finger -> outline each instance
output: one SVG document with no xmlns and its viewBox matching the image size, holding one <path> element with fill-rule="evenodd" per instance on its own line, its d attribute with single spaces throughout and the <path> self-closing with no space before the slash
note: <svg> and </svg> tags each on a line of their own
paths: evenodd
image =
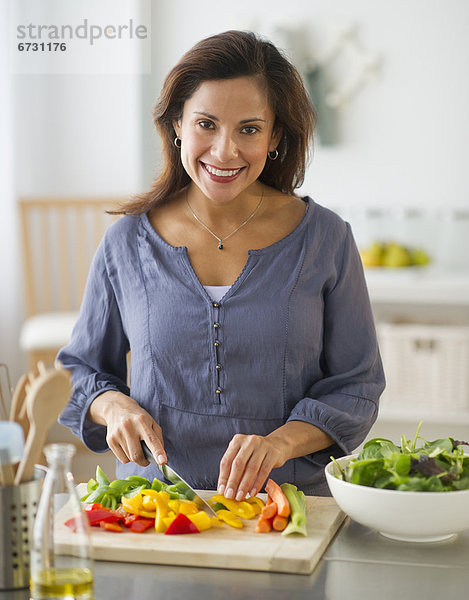
<svg viewBox="0 0 469 600">
<path fill-rule="evenodd" d="M 151 427 L 145 426 L 143 431 L 138 435 L 127 436 L 128 449 L 128 453 L 132 461 L 141 466 L 147 466 L 150 464 L 143 451 L 141 440 L 144 440 L 158 464 L 164 464 L 167 460 L 163 442 L 161 435 L 161 428 L 152 420 Z"/>
<path fill-rule="evenodd" d="M 254 481 L 251 485 L 249 489 L 249 496 L 256 496 L 259 491 L 261 490 L 272 470 L 273 466 L 271 463 L 271 460 L 267 460 L 267 456 L 262 463 L 260 468 Z"/>
<path fill-rule="evenodd" d="M 238 451 L 232 460 L 229 476 L 226 485 L 226 490 L 224 494 L 226 498 L 232 498 L 243 499 L 247 491 L 239 485 L 244 476 L 246 479 L 253 478 L 256 467 L 256 463 L 258 459 L 256 459 L 256 439 L 251 436 L 245 436 Z"/>
<path fill-rule="evenodd" d="M 128 455 L 131 461 L 140 466 L 145 467 L 149 465 L 149 461 L 145 457 L 141 443 L 140 437 L 135 437 L 128 440 Z"/>
<path fill-rule="evenodd" d="M 157 463 L 161 465 L 167 463 L 167 456 L 164 448 L 164 444 L 161 435 L 154 431 L 144 439 L 144 440 L 149 448 Z"/>
<path fill-rule="evenodd" d="M 224 494 L 226 489 L 226 485 L 230 475 L 232 467 L 232 463 L 238 452 L 241 444 L 240 436 L 236 435 L 231 441 L 220 462 L 219 478 L 217 484 L 217 492 L 220 494 Z"/>
<path fill-rule="evenodd" d="M 256 451 L 252 453 L 243 470 L 239 475 L 240 475 L 237 487 L 234 487 L 237 483 L 233 480 L 234 498 L 239 501 L 244 499 L 249 491 L 253 491 L 254 483 L 256 481 L 265 461 L 269 462 L 265 450 L 262 448 L 256 448 Z M 227 484 L 228 489 L 231 485 L 231 477 Z M 265 472 L 267 467 L 263 467 Z"/>
<path fill-rule="evenodd" d="M 107 440 L 108 445 L 110 449 L 119 461 L 124 464 L 131 462 L 125 451 L 122 447 L 120 443 L 116 443 L 114 440 L 109 437 Z"/>
</svg>

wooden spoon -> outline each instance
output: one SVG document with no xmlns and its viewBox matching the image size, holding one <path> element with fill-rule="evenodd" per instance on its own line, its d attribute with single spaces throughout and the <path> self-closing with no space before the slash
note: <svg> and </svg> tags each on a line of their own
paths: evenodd
<svg viewBox="0 0 469 600">
<path fill-rule="evenodd" d="M 15 479 L 15 484 L 32 480 L 35 465 L 41 454 L 50 427 L 56 421 L 58 416 L 65 407 L 70 397 L 71 391 L 71 383 L 68 371 L 61 369 L 54 369 L 40 374 L 31 384 L 26 398 L 27 412 L 29 419 L 30 427 L 25 446 L 24 456 L 19 465 Z"/>
</svg>

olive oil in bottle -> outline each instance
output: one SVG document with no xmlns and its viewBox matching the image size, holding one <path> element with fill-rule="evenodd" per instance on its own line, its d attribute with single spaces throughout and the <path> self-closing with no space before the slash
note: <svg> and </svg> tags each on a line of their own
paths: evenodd
<svg viewBox="0 0 469 600">
<path fill-rule="evenodd" d="M 88 569 L 66 568 L 60 569 L 50 569 L 35 573 L 35 578 L 31 583 L 31 591 L 33 599 L 42 600 L 48 600 L 52 598 L 89 600 L 93 598 L 93 577 L 92 572 Z"/>
<path fill-rule="evenodd" d="M 76 493 L 74 480 L 70 468 L 75 449 L 72 444 L 50 444 L 45 447 L 44 451 L 48 464 L 48 470 L 45 479 L 34 525 L 31 543 L 31 577 L 30 582 L 31 600 L 93 600 L 93 565 L 90 555 L 90 543 L 87 518 L 81 507 L 80 501 Z M 57 534 L 64 525 L 64 521 L 73 518 L 75 530 L 67 533 L 67 546 L 72 545 L 72 552 L 64 555 Z M 56 515 L 62 508 L 61 517 L 56 522 Z"/>
</svg>

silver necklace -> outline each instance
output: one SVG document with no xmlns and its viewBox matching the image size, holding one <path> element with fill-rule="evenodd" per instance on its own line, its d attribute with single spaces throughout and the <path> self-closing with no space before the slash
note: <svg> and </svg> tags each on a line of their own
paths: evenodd
<svg viewBox="0 0 469 600">
<path fill-rule="evenodd" d="M 221 250 L 224 248 L 223 241 L 228 239 L 238 231 L 250 221 L 255 215 L 259 209 L 263 201 L 264 195 L 264 186 L 262 189 L 262 194 L 258 204 L 252 213 L 248 217 L 245 221 L 244 221 L 230 233 L 222 238 L 217 235 L 212 231 L 208 227 L 197 215 L 192 208 L 188 200 L 187 193 L 187 189 L 185 197 L 186 202 L 190 211 L 197 222 L 218 241 L 218 249 Z"/>
</svg>

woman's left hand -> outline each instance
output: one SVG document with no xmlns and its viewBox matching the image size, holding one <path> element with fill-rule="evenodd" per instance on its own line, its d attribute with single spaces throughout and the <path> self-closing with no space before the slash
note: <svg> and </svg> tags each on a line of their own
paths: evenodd
<svg viewBox="0 0 469 600">
<path fill-rule="evenodd" d="M 316 426 L 306 422 L 291 420 L 265 436 L 236 434 L 232 439 L 221 461 L 217 490 L 227 498 L 235 498 L 240 501 L 248 494 L 253 497 L 260 491 L 272 469 L 281 467 L 290 459 L 307 455 L 331 446 L 335 441 L 332 437 Z"/>
<path fill-rule="evenodd" d="M 264 436 L 236 434 L 232 439 L 220 463 L 220 470 L 217 488 L 218 493 L 222 494 L 227 498 L 235 498 L 240 501 L 248 494 L 252 496 L 256 495 L 265 482 L 272 469 L 280 467 L 286 462 L 278 443 L 274 444 L 274 440 Z"/>
</svg>

